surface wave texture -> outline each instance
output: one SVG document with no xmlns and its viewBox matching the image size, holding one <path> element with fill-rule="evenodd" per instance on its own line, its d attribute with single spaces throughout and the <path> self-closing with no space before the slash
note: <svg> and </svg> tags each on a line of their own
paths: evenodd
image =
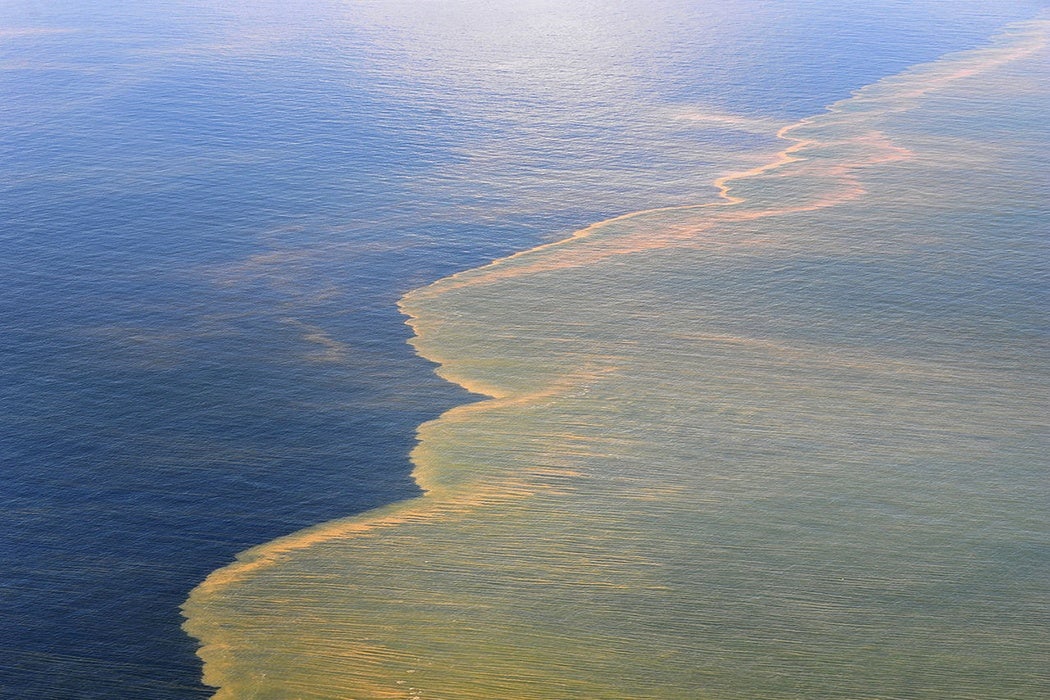
<svg viewBox="0 0 1050 700">
<path fill-rule="evenodd" d="M 775 162 L 722 178 L 720 203 L 644 211 L 596 224 L 568 238 L 439 281 L 402 299 L 419 354 L 440 363 L 440 375 L 486 397 L 421 426 L 413 460 L 424 495 L 352 518 L 330 522 L 249 550 L 194 589 L 183 609 L 217 698 L 440 698 L 448 700 L 607 698 L 1050 698 L 1046 503 L 1047 289 L 1045 223 L 1050 217 L 1045 156 L 1050 21 L 1014 24 L 981 49 L 950 55 L 884 80 L 780 132 L 786 146 Z"/>
</svg>

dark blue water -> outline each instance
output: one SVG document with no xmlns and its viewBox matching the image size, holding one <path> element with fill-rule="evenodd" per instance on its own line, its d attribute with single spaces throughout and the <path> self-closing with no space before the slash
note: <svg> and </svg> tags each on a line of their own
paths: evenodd
<svg viewBox="0 0 1050 700">
<path fill-rule="evenodd" d="M 5 4 L 0 8 L 0 461 L 0 696 L 15 698 L 180 698 L 208 696 L 177 608 L 192 587 L 241 549 L 312 524 L 416 494 L 407 457 L 417 425 L 470 396 L 433 376 L 430 364 L 413 356 L 395 300 L 409 289 L 617 213 L 709 197 L 707 171 L 719 172 L 719 157 L 768 149 L 772 132 L 702 130 L 659 120 L 661 112 L 693 105 L 771 121 L 801 117 L 888 73 L 979 42 L 1001 24 L 1033 15 L 1043 2 L 878 3 L 586 3 L 572 10 L 542 5 L 495 9 L 462 3 L 424 10 L 407 3 L 270 5 L 238 9 L 201 2 Z"/>
</svg>

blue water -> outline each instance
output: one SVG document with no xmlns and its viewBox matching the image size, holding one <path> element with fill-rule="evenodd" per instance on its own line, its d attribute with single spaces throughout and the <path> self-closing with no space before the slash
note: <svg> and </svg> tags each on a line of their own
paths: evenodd
<svg viewBox="0 0 1050 700">
<path fill-rule="evenodd" d="M 204 698 L 194 641 L 181 632 L 178 607 L 190 589 L 241 549 L 309 525 L 416 494 L 407 457 L 417 425 L 470 396 L 433 375 L 429 364 L 413 355 L 395 301 L 407 290 L 619 213 L 711 197 L 710 177 L 729 159 L 771 148 L 776 124 L 804 116 L 889 73 L 980 42 L 1002 24 L 1034 15 L 1046 2 L 709 2 L 530 4 L 495 8 L 463 2 L 427 8 L 408 3 L 255 3 L 249 8 L 173 0 L 135 4 L 9 2 L 0 7 L 0 363 L 0 696 L 15 698 Z M 743 116 L 761 124 L 752 129 L 701 128 L 665 117 L 695 108 Z"/>
</svg>

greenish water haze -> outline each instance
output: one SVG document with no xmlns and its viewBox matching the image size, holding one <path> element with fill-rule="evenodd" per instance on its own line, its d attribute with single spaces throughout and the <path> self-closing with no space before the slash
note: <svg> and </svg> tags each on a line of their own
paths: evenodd
<svg viewBox="0 0 1050 700">
<path fill-rule="evenodd" d="M 1042 698 L 1050 696 L 1047 480 L 1047 222 L 1050 218 L 1047 166 L 1050 22 L 1014 24 L 982 49 L 950 55 L 875 84 L 780 133 L 785 150 L 767 165 L 724 177 L 721 202 L 640 212 L 592 226 L 572 237 L 437 282 L 403 298 L 419 354 L 440 363 L 440 375 L 490 399 L 455 408 L 421 427 L 413 461 L 424 496 L 298 533 L 248 551 L 195 589 L 184 609 L 217 698 L 667 699 L 844 698 Z"/>
</svg>

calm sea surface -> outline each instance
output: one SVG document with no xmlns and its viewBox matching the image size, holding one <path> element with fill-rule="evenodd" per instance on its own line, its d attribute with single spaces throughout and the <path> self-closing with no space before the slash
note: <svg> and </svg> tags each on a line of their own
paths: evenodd
<svg viewBox="0 0 1050 700">
<path fill-rule="evenodd" d="M 309 2 L 14 2 L 0 4 L 0 698 L 183 698 L 211 696 L 179 609 L 193 588 L 242 550 L 313 525 L 419 496 L 450 473 L 411 475 L 418 426 L 478 397 L 434 374 L 434 364 L 416 355 L 397 300 L 412 290 L 620 214 L 718 201 L 717 177 L 774 162 L 786 143 L 776 131 L 905 68 L 985 44 L 1003 25 L 1045 12 L 1046 1 L 874 2 Z M 536 364 L 568 367 L 558 409 L 443 435 L 440 421 L 421 437 L 452 452 L 416 455 L 416 467 L 482 444 L 465 462 L 506 468 L 493 493 L 470 496 L 501 516 L 400 533 L 391 554 L 379 538 L 360 579 L 339 579 L 357 554 L 325 550 L 292 566 L 294 590 L 311 576 L 371 606 L 324 656 L 352 668 L 353 687 L 310 658 L 327 629 L 320 610 L 346 602 L 306 591 L 317 608 L 298 606 L 287 591 L 236 579 L 227 605 L 217 590 L 189 616 L 198 631 L 214 620 L 246 631 L 227 675 L 229 697 L 532 697 L 679 697 L 860 697 L 954 697 L 1038 697 L 1048 678 L 1029 662 L 1047 641 L 1023 630 L 1046 570 L 1045 471 L 1045 405 L 1029 400 L 1046 373 L 1045 170 L 1021 155 L 1046 150 L 1047 72 L 1021 60 L 901 121 L 818 123 L 793 133 L 840 144 L 812 159 L 903 163 L 862 184 L 871 199 L 830 219 L 785 220 L 794 242 L 746 252 L 775 234 L 742 218 L 719 255 L 673 243 L 697 226 L 696 211 L 666 209 L 611 235 L 611 250 L 655 249 L 648 265 L 602 268 L 622 252 L 547 249 L 489 296 L 409 297 L 409 310 L 448 322 L 419 348 L 431 360 L 469 356 L 480 365 L 442 371 L 478 391 L 556 385 Z M 374 653 L 384 623 L 428 626 L 454 672 L 433 674 L 434 693 L 417 692 L 418 648 Z M 761 211 L 824 200 L 828 172 L 753 183 Z M 908 556 L 893 576 L 876 575 L 864 562 L 900 553 L 871 532 L 906 532 Z M 451 559 L 424 577 L 420 562 L 446 542 L 477 542 L 478 560 Z M 905 663 L 926 643 L 940 669 L 973 668 L 972 677 L 933 676 Z M 507 558 L 541 519 L 546 552 L 526 560 Z M 270 686 L 255 677 L 269 663 L 312 673 Z M 544 478 L 569 501 L 510 498 Z M 524 633 L 498 604 L 500 586 L 516 595 L 513 614 L 541 620 Z M 881 613 L 904 628 L 897 667 L 879 663 L 894 641 Z M 524 454 L 548 471 L 524 479 L 500 451 Z M 909 212 L 939 206 L 942 216 L 900 216 L 881 227 L 890 199 Z M 992 684 L 996 643 L 1009 649 L 1002 686 Z M 874 688 L 885 669 L 913 669 L 893 688 Z M 876 105 L 894 104 L 905 88 L 863 93 Z M 288 599 L 288 620 L 250 605 Z M 624 659 L 650 655 L 653 663 L 617 676 Z M 767 461 L 811 453 L 780 474 Z M 554 671 L 593 660 L 590 678 Z M 438 586 L 463 596 L 405 599 Z M 859 686 L 823 682 L 852 672 Z M 565 261 L 585 275 L 552 274 Z M 589 606 L 616 586 L 626 593 Z M 960 523 L 959 504 L 979 508 Z M 976 628 L 948 624 L 972 614 Z"/>
</svg>

